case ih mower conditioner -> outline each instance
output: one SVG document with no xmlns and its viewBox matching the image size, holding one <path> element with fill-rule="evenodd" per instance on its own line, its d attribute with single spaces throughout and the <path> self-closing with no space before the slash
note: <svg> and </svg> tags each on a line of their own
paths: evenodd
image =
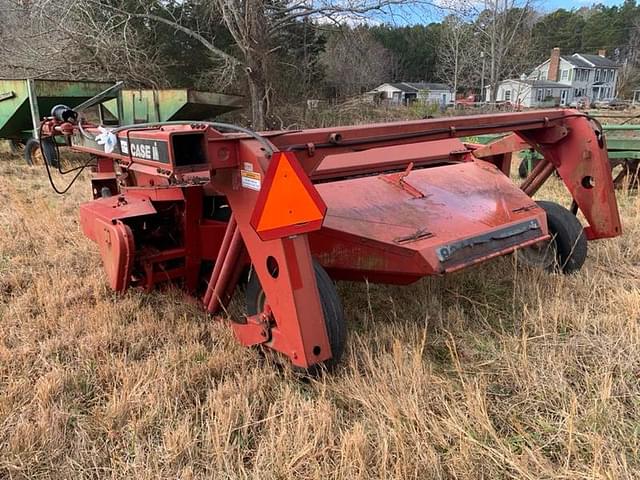
<svg viewBox="0 0 640 480">
<path fill-rule="evenodd" d="M 133 287 L 150 290 L 171 282 L 200 298 L 207 312 L 215 313 L 228 303 L 237 285 L 245 281 L 247 316 L 231 322 L 238 340 L 245 345 L 264 345 L 289 357 L 294 366 L 307 367 L 338 362 L 344 350 L 346 330 L 342 307 L 332 280 L 361 280 L 406 285 L 423 277 L 451 272 L 518 250 L 523 261 L 565 273 L 578 271 L 586 258 L 587 240 L 618 236 L 621 228 L 606 150 L 599 126 L 583 114 L 572 110 L 546 110 L 307 130 L 256 133 L 226 124 L 184 122 L 122 127 L 110 131 L 77 122 L 73 113 L 44 119 L 43 137 L 62 135 L 75 150 L 92 154 L 98 160 L 92 179 L 94 200 L 80 206 L 81 228 L 98 246 L 110 286 L 117 292 Z M 511 153 L 529 145 L 545 156 L 519 187 L 509 179 Z M 550 202 L 536 202 L 531 198 L 556 169 L 573 199 L 571 210 Z M 503 132 L 514 132 L 486 146 L 463 144 L 458 137 Z M 575 215 L 579 209 L 587 220 L 584 229 Z"/>
</svg>

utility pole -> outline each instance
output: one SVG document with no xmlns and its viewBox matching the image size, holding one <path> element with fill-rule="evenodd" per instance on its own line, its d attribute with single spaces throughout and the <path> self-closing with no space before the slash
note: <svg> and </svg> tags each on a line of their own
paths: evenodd
<svg viewBox="0 0 640 480">
<path fill-rule="evenodd" d="M 480 95 L 481 101 L 484 102 L 486 98 L 485 91 L 484 91 L 485 69 L 485 56 L 484 51 L 480 51 L 480 57 L 482 60 L 481 84 Z"/>
</svg>

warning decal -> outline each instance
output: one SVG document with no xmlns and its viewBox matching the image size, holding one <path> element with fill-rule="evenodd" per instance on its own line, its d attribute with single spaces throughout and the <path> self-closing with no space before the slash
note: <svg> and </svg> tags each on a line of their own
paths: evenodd
<svg viewBox="0 0 640 480">
<path fill-rule="evenodd" d="M 260 191 L 261 187 L 261 177 L 260 173 L 246 170 L 241 170 L 241 184 L 243 188 L 251 189 L 256 191 Z"/>
<path fill-rule="evenodd" d="M 290 152 L 277 152 L 270 161 L 268 169 L 265 175 L 265 183 L 258 196 L 250 224 L 263 241 L 315 231 L 321 228 L 327 208 L 325 204 L 306 173 L 299 164 L 294 154 Z"/>
</svg>

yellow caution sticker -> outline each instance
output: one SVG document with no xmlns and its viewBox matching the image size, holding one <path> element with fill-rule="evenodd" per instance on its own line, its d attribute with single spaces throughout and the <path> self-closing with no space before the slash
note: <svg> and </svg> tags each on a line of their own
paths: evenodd
<svg viewBox="0 0 640 480">
<path fill-rule="evenodd" d="M 243 188 L 251 189 L 257 191 L 261 191 L 261 175 L 259 172 L 255 172 L 243 169 L 241 172 L 241 184 Z"/>
</svg>

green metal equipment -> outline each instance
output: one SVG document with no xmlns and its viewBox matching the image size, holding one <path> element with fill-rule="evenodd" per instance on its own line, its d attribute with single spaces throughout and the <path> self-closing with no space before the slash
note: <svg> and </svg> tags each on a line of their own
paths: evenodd
<svg viewBox="0 0 640 480">
<path fill-rule="evenodd" d="M 622 124 L 618 125 L 610 124 L 602 124 L 605 133 L 608 153 L 612 168 L 612 173 L 615 187 L 620 187 L 626 184 L 633 187 L 638 187 L 638 177 L 640 166 L 640 125 Z"/>
<path fill-rule="evenodd" d="M 108 82 L 44 80 L 40 79 L 0 79 L 0 139 L 9 141 L 15 151 L 24 148 L 24 157 L 29 165 L 42 163 L 46 157 L 49 164 L 54 163 L 56 158 L 55 145 L 51 143 L 43 143 L 44 153 L 40 151 L 38 136 L 41 118 L 49 115 L 53 107 L 61 104 L 72 107 L 76 111 L 82 111 L 97 106 L 96 114 L 101 124 L 112 125 L 129 125 L 138 123 L 161 122 L 175 120 L 209 120 L 220 114 L 242 107 L 242 97 L 187 89 L 145 90 L 123 90 L 121 81 L 115 84 Z"/>
<path fill-rule="evenodd" d="M 117 113 L 117 103 L 115 99 L 104 103 L 102 107 L 103 122 L 108 123 L 119 123 L 123 125 L 181 120 L 210 120 L 223 113 L 242 107 L 242 97 L 187 89 L 139 90 L 128 89 L 121 91 L 123 118 L 119 119 Z"/>
<path fill-rule="evenodd" d="M 109 82 L 77 81 L 68 81 L 33 79 L 0 79 L 0 139 L 9 140 L 14 149 L 24 146 L 25 150 L 25 159 L 31 164 L 42 161 L 44 157 L 40 152 L 39 144 L 37 140 L 40 121 L 43 115 L 48 115 L 54 106 L 62 104 L 75 106 L 90 99 L 114 85 Z"/>
</svg>

